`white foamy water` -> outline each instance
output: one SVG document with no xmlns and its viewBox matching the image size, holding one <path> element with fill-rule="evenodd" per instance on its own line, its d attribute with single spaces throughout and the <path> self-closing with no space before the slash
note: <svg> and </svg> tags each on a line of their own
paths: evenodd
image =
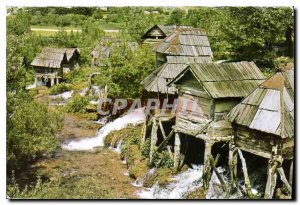
<svg viewBox="0 0 300 205">
<path fill-rule="evenodd" d="M 203 165 L 192 165 L 192 167 L 183 173 L 179 174 L 172 178 L 174 181 L 164 186 L 159 186 L 158 183 L 154 184 L 151 188 L 144 188 L 137 193 L 137 197 L 144 199 L 182 199 L 188 194 L 203 186 L 202 181 L 203 169 Z M 240 199 L 245 198 L 244 193 L 245 193 L 243 181 L 239 181 L 239 187 L 237 192 L 233 194 L 229 194 L 223 191 L 221 184 L 215 172 L 213 172 L 212 175 L 208 190 L 206 194 L 206 199 Z M 226 169 L 222 167 L 217 167 L 218 171 L 223 177 L 226 185 L 228 186 L 228 179 Z M 137 187 L 142 187 L 142 182 L 138 180 L 131 184 Z M 255 186 L 252 190 L 253 195 L 259 194 Z"/>
<path fill-rule="evenodd" d="M 192 191 L 201 186 L 202 186 L 201 177 L 202 179 L 203 165 L 199 166 L 193 165 L 193 168 L 188 169 L 187 171 L 177 175 L 171 179 L 175 181 L 170 183 L 163 187 L 160 187 L 157 183 L 155 184 L 150 188 L 146 188 L 143 190 L 137 193 L 137 197 L 144 199 L 182 199 L 185 194 Z"/>
<path fill-rule="evenodd" d="M 33 84 L 27 86 L 26 89 L 31 89 L 41 86 L 45 85 L 46 84 L 41 81 L 38 81 L 37 84 L 33 83 Z"/>
<path fill-rule="evenodd" d="M 92 100 L 88 103 L 96 105 L 97 103 L 98 105 L 100 101 L 98 100 Z"/>
<path fill-rule="evenodd" d="M 87 88 L 84 88 L 81 92 L 80 90 L 80 95 L 83 96 L 85 96 L 87 93 L 89 89 L 90 88 L 85 87 Z"/>
<path fill-rule="evenodd" d="M 142 108 L 138 108 L 140 109 L 135 109 L 134 111 L 127 114 L 113 121 L 108 123 L 99 130 L 96 136 L 97 137 L 82 139 L 78 141 L 71 141 L 62 145 L 62 148 L 68 150 L 91 150 L 96 147 L 100 146 L 104 146 L 104 140 L 107 135 L 111 132 L 117 130 L 123 129 L 124 128 L 128 125 L 130 124 L 134 125 L 142 123 L 145 121 L 145 116 L 144 112 Z"/>
<path fill-rule="evenodd" d="M 68 99 L 72 98 L 72 95 L 74 91 L 72 89 L 71 91 L 67 91 L 60 94 L 54 95 L 50 95 L 50 98 L 54 98 L 52 99 L 59 98 Z"/>
<path fill-rule="evenodd" d="M 121 153 L 121 149 L 122 141 L 121 139 L 118 143 L 117 147 L 112 149 L 114 150 L 114 151 L 118 153 Z"/>
</svg>

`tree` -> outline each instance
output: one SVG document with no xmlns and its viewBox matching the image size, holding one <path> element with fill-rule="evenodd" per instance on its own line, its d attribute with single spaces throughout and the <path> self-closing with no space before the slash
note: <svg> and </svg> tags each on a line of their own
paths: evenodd
<svg viewBox="0 0 300 205">
<path fill-rule="evenodd" d="M 291 41 L 293 34 L 293 9 L 286 7 L 273 8 L 271 7 L 266 8 L 250 7 L 229 7 L 230 18 L 228 18 L 226 24 L 224 24 L 223 29 L 226 39 L 231 45 L 230 51 L 233 53 L 232 58 L 235 60 L 255 60 L 259 65 L 270 67 L 275 67 L 274 60 L 277 56 L 274 46 L 283 46 L 287 41 Z M 285 45 L 291 46 L 291 42 Z M 287 48 L 288 50 L 292 48 Z"/>
<path fill-rule="evenodd" d="M 167 24 L 172 25 L 181 25 L 183 23 L 185 16 L 185 11 L 182 10 L 178 8 L 174 9 L 176 10 L 173 10 L 169 17 L 167 21 Z"/>
</svg>

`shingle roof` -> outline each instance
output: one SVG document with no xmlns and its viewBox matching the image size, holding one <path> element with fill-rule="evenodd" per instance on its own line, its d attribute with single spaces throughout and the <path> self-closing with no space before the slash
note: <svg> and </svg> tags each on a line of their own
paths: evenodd
<svg viewBox="0 0 300 205">
<path fill-rule="evenodd" d="M 283 138 L 287 138 L 294 137 L 294 100 L 293 95 L 291 96 L 286 85 L 288 85 L 294 81 L 294 71 L 295 70 L 291 69 L 286 71 L 280 71 L 275 74 L 264 82 L 248 96 L 239 104 L 230 111 L 228 115 L 228 120 L 244 126 L 246 126 L 252 129 L 280 136 Z"/>
<path fill-rule="evenodd" d="M 156 92 L 173 94 L 176 92 L 176 88 L 172 86 L 167 86 L 168 82 L 172 80 L 180 73 L 186 68 L 188 63 L 193 63 L 198 62 L 196 63 L 205 62 L 211 62 L 211 58 L 209 57 L 196 57 L 174 56 L 167 56 L 167 62 L 158 68 L 152 73 L 143 80 L 142 83 L 144 86 L 145 90 L 149 91 L 150 92 Z"/>
<path fill-rule="evenodd" d="M 206 33 L 200 29 L 192 28 L 177 28 L 173 33 L 168 36 L 156 46 L 155 46 L 153 50 L 159 53 L 168 54 L 166 55 L 188 56 L 208 56 L 212 57 L 212 53 L 208 39 Z"/>
<path fill-rule="evenodd" d="M 149 29 L 145 33 L 141 38 L 142 39 L 144 39 L 147 35 L 149 33 L 154 29 L 157 28 L 164 34 L 164 38 L 165 37 L 173 33 L 176 29 L 177 28 L 193 28 L 189 26 L 185 26 L 169 25 L 161 25 L 157 24 L 155 25 Z"/>
<path fill-rule="evenodd" d="M 114 48 L 118 47 L 122 43 L 120 39 L 118 39 L 107 37 L 105 37 L 100 40 L 100 41 L 96 46 L 91 53 L 92 57 L 92 58 L 96 59 L 96 61 L 95 63 L 99 65 L 103 65 L 102 64 L 101 60 L 106 59 L 110 57 L 112 48 Z M 138 45 L 136 42 L 127 42 L 127 44 L 130 48 L 133 52 L 134 51 L 137 49 Z"/>
<path fill-rule="evenodd" d="M 71 59 L 75 52 L 78 52 L 78 49 L 74 48 L 44 48 L 41 53 L 37 55 L 33 61 L 31 62 L 31 66 L 45 67 L 52 68 L 60 68 L 63 61 L 69 62 L 68 61 Z"/>
<path fill-rule="evenodd" d="M 263 82 L 264 76 L 256 65 L 252 62 L 239 62 L 235 63 L 192 63 L 184 70 L 171 82 L 169 84 L 175 83 L 184 76 L 185 73 L 189 70 L 193 73 L 197 80 L 202 84 L 204 88 L 212 98 L 237 97 L 244 97 L 251 93 L 259 84 Z"/>
</svg>

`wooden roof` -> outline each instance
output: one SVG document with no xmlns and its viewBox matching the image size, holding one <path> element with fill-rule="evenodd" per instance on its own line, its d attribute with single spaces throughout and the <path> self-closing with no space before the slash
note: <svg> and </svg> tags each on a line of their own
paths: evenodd
<svg viewBox="0 0 300 205">
<path fill-rule="evenodd" d="M 191 71 L 195 77 L 198 81 L 212 98 L 240 97 L 244 97 L 251 93 L 258 85 L 262 83 L 264 79 L 263 75 L 257 66 L 252 62 L 239 62 L 235 63 L 192 63 L 181 72 L 174 80 L 169 83 L 168 85 L 175 84 L 184 76 L 187 71 Z"/>
<path fill-rule="evenodd" d="M 192 28 L 188 26 L 184 26 L 168 25 L 161 25 L 157 24 L 155 25 L 149 29 L 145 33 L 141 38 L 142 40 L 146 38 L 147 38 L 147 36 L 151 33 L 152 33 L 153 30 L 157 29 L 161 32 L 160 35 L 162 35 L 163 38 L 173 33 L 176 29 L 177 28 Z"/>
<path fill-rule="evenodd" d="M 168 55 L 183 56 L 207 56 L 211 57 L 213 56 L 208 39 L 206 33 L 200 29 L 194 28 L 177 28 L 173 33 L 168 36 L 156 46 L 154 47 L 154 51 L 164 54 Z"/>
<path fill-rule="evenodd" d="M 256 130 L 280 136 L 282 138 L 289 138 L 294 137 L 294 94 L 292 96 L 289 92 L 289 88 L 294 92 L 294 89 L 289 85 L 293 84 L 294 78 L 294 71 L 295 70 L 291 69 L 286 71 L 280 71 L 275 74 L 264 82 L 248 96 L 239 104 L 230 111 L 228 115 L 228 120 L 236 123 L 250 128 Z"/>
<path fill-rule="evenodd" d="M 100 40 L 100 41 L 96 46 L 91 53 L 92 57 L 96 59 L 98 58 L 102 58 L 106 59 L 110 57 L 112 48 L 120 46 L 121 42 L 122 43 L 120 39 L 113 38 L 107 37 L 105 37 Z M 137 49 L 138 45 L 136 42 L 127 42 L 127 45 L 132 49 L 130 50 L 134 51 Z"/>
<path fill-rule="evenodd" d="M 142 81 L 142 85 L 143 84 L 145 89 L 149 92 L 158 92 L 162 93 L 175 94 L 176 90 L 176 88 L 172 86 L 167 86 L 168 82 L 172 80 L 180 73 L 186 68 L 188 63 L 192 63 L 211 62 L 211 58 L 203 56 L 197 57 L 175 56 L 167 56 L 167 62 L 159 67 Z"/>
<path fill-rule="evenodd" d="M 41 53 L 36 56 L 35 59 L 31 62 L 31 66 L 41 67 L 54 68 L 60 68 L 63 62 L 67 62 L 73 57 L 76 52 L 79 54 L 79 52 L 77 48 L 44 48 Z"/>
</svg>

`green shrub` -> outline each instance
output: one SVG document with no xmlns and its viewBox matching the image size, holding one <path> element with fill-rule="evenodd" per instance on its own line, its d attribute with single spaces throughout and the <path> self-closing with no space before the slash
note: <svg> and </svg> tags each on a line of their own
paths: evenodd
<svg viewBox="0 0 300 205">
<path fill-rule="evenodd" d="M 163 151 L 160 153 L 156 151 L 155 151 L 153 155 L 153 162 L 157 168 L 164 167 L 172 168 L 173 166 L 173 159 L 171 159 L 167 151 Z"/>
<path fill-rule="evenodd" d="M 52 95 L 56 95 L 62 93 L 66 91 L 68 91 L 71 89 L 64 83 L 60 83 L 62 84 L 58 84 L 53 86 L 49 89 L 49 94 Z"/>
<path fill-rule="evenodd" d="M 6 126 L 7 133 L 6 137 L 7 159 L 7 164 L 8 170 L 19 169 L 33 161 L 41 157 L 50 155 L 56 149 L 58 142 L 55 136 L 55 133 L 62 129 L 63 123 L 63 115 L 58 111 L 49 111 L 46 105 L 35 102 L 26 94 L 17 95 L 15 94 L 7 94 L 7 115 L 6 119 L 7 121 Z"/>
<path fill-rule="evenodd" d="M 143 144 L 141 149 L 141 153 L 143 157 L 144 158 L 148 158 L 150 153 L 150 151 L 151 141 L 149 137 L 148 140 L 147 138 L 144 144 Z"/>
<path fill-rule="evenodd" d="M 76 113 L 76 112 L 81 113 L 86 113 L 87 111 L 87 109 L 86 108 L 89 103 L 89 102 L 88 98 L 84 97 L 85 96 L 75 95 L 71 101 L 69 101 L 66 107 L 67 112 Z"/>
</svg>

